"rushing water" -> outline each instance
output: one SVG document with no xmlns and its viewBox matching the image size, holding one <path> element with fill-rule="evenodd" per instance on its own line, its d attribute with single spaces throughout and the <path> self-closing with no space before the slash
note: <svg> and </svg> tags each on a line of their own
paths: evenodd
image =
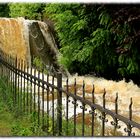
<svg viewBox="0 0 140 140">
<path fill-rule="evenodd" d="M 82 84 L 83 79 L 84 80 L 86 84 L 85 90 L 86 90 L 88 95 L 89 94 L 92 92 L 92 84 L 96 85 L 95 86 L 95 97 L 99 97 L 98 98 L 97 102 L 102 105 L 102 100 L 101 100 L 103 95 L 104 87 L 106 91 L 106 108 L 108 108 L 112 110 L 114 110 L 115 107 L 114 104 L 116 96 L 116 93 L 118 93 L 118 102 L 119 108 L 118 106 L 119 111 L 118 113 L 122 114 L 127 117 L 128 117 L 128 112 L 130 103 L 130 99 L 132 96 L 133 104 L 132 108 L 135 121 L 138 121 L 136 122 L 140 123 L 140 88 L 131 81 L 127 83 L 125 80 L 118 81 L 118 82 L 110 80 L 107 80 L 103 78 L 99 78 L 92 76 L 74 76 L 70 78 L 71 80 L 69 81 L 73 81 L 74 78 L 76 78 L 78 83 Z M 137 115 L 137 117 L 134 116 Z"/>
<path fill-rule="evenodd" d="M 131 81 L 127 83 L 125 80 L 118 81 L 118 82 L 111 80 L 107 80 L 103 78 L 99 78 L 92 76 L 72 76 L 70 79 L 71 83 L 76 77 L 78 83 L 82 85 L 83 80 L 85 81 L 86 85 L 85 87 L 86 95 L 91 95 L 92 89 L 92 84 L 94 84 L 95 88 L 95 98 L 98 105 L 99 103 L 102 107 L 103 102 L 102 104 L 103 98 L 102 99 L 103 93 L 105 88 L 106 92 L 106 108 L 113 111 L 115 110 L 115 103 L 116 93 L 118 93 L 118 114 L 119 114 L 126 117 L 127 118 L 129 118 L 129 112 L 130 98 L 132 97 L 133 104 L 132 105 L 132 120 L 133 120 L 138 123 L 140 123 L 140 88 L 135 84 Z M 122 126 L 120 130 L 122 131 L 120 132 L 124 132 L 124 128 L 126 127 L 123 122 L 119 122 L 119 125 Z M 108 117 L 109 123 L 108 121 L 107 126 L 110 126 L 110 121 L 112 121 L 114 120 L 110 117 Z M 136 130 L 138 129 L 134 129 L 135 133 L 138 135 L 140 135 L 139 131 Z M 123 134 L 126 135 L 126 133 Z"/>
<path fill-rule="evenodd" d="M 139 102 L 140 98 L 139 93 L 140 95 L 140 88 L 131 81 L 127 83 L 126 84 L 125 80 L 122 80 L 118 82 L 110 80 L 107 80 L 103 78 L 99 78 L 92 76 L 79 76 L 75 75 L 69 77 L 69 85 L 73 85 L 76 77 L 77 81 L 77 84 L 82 86 L 79 88 L 78 88 L 77 92 L 79 96 L 82 96 L 82 87 L 83 79 L 85 82 L 85 98 L 88 98 L 88 100 L 92 99 L 92 88 L 94 83 L 95 89 L 95 99 L 96 103 L 102 106 L 102 98 L 104 90 L 105 87 L 106 91 L 106 108 L 113 111 L 115 110 L 115 103 L 116 93 L 118 93 L 118 114 L 119 114 L 128 118 L 129 118 L 129 108 L 130 100 L 131 96 L 133 100 L 133 104 L 132 108 L 133 112 L 133 116 L 132 120 L 136 121 L 136 122 L 140 123 L 140 104 Z M 70 97 L 71 102 L 69 104 L 69 113 L 68 118 L 72 118 L 74 114 L 74 105 L 71 103 L 73 99 Z M 62 102 L 63 108 L 63 116 L 65 119 L 66 115 L 66 98 L 63 94 Z M 77 103 L 79 104 L 77 108 L 76 109 L 76 114 L 78 114 L 82 113 L 82 109 L 80 107 L 81 103 L 78 101 Z M 49 103 L 49 108 L 50 116 L 52 113 L 52 100 L 50 100 Z M 122 130 L 123 131 L 126 126 L 121 122 L 118 123 L 122 126 L 120 130 Z M 64 77 L 62 83 L 64 89 L 66 85 L 66 77 L 65 79 Z M 44 103 L 44 110 L 47 111 L 47 100 L 45 100 Z M 109 121 L 106 125 L 106 126 L 110 126 L 110 121 L 114 120 L 112 118 L 108 116 Z M 89 113 L 90 107 L 86 105 L 87 111 L 85 111 L 85 113 Z M 54 108 L 56 108 L 57 104 L 57 99 L 55 99 L 54 102 Z M 40 106 L 42 110 L 42 98 L 40 98 Z M 52 78 L 50 75 L 49 79 L 49 83 L 52 83 Z M 36 103 L 38 102 L 38 98 L 37 94 L 36 95 Z M 36 85 L 36 91 L 34 92 L 38 93 L 38 88 Z M 45 74 L 44 79 L 46 81 L 47 81 L 47 77 Z M 54 85 L 57 85 L 57 82 L 55 78 Z M 42 96 L 41 94 L 42 90 L 40 88 L 40 96 Z M 40 72 L 40 78 L 42 78 L 42 74 Z M 34 91 L 33 88 L 32 91 Z M 34 74 L 34 69 L 33 72 Z"/>
</svg>

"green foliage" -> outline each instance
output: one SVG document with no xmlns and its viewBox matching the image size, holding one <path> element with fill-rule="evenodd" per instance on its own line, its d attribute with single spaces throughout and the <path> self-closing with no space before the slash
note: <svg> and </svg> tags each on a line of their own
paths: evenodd
<svg viewBox="0 0 140 140">
<path fill-rule="evenodd" d="M 81 9 L 81 8 L 80 4 L 48 4 L 46 7 L 46 15 L 51 17 L 55 21 L 55 25 L 58 35 L 61 46 L 61 49 L 60 49 L 63 55 L 62 58 L 61 62 L 67 66 L 70 70 L 70 66 L 71 67 L 73 62 L 76 60 L 76 56 L 75 55 L 82 46 L 80 43 L 80 40 L 83 40 L 81 32 L 83 31 L 83 28 L 87 28 L 86 21 L 78 16 L 79 9 Z M 78 39 L 75 39 L 75 35 L 76 37 Z M 77 31 L 77 32 L 75 31 L 76 29 Z M 66 57 L 63 57 L 64 56 Z"/>
<path fill-rule="evenodd" d="M 6 4 L 2 3 L 4 4 L 0 4 L 0 17 L 9 17 L 9 8 L 8 4 L 4 3 Z"/>
<path fill-rule="evenodd" d="M 45 136 L 47 135 L 45 131 L 44 133 L 43 131 L 40 124 L 40 126 L 38 126 L 37 119 L 37 112 L 30 113 L 26 114 L 24 111 L 24 113 L 22 112 L 21 114 L 21 108 L 19 112 L 18 105 L 13 103 L 13 93 L 11 92 L 11 88 L 10 84 L 7 88 L 6 84 L 7 82 L 7 78 L 5 77 L 0 77 L 0 112 L 1 113 L 0 117 L 1 119 L 2 115 L 4 116 L 4 120 L 2 121 L 8 121 L 6 122 L 1 122 L 1 125 L 3 124 L 3 126 L 0 127 L 6 128 L 8 132 L 7 133 L 9 134 L 4 133 L 3 136 Z M 8 126 L 4 126 L 4 125 L 9 123 Z M 1 135 L 1 131 L 0 133 Z M 13 85 L 12 86 L 13 88 Z M 21 93 L 20 94 L 21 96 Z"/>
<path fill-rule="evenodd" d="M 39 57 L 35 57 L 33 60 L 33 64 L 35 67 L 41 71 L 43 67 L 43 63 Z"/>
<path fill-rule="evenodd" d="M 32 131 L 26 127 L 21 126 L 21 124 L 19 123 L 17 123 L 12 126 L 12 130 L 10 131 L 12 131 L 12 135 L 15 136 L 31 136 L 32 135 Z"/>
<path fill-rule="evenodd" d="M 36 70 L 40 71 L 44 70 L 44 73 L 47 74 L 48 73 L 47 69 L 44 69 L 45 66 L 44 65 L 40 57 L 35 57 L 33 60 L 33 65 L 38 69 Z"/>
<path fill-rule="evenodd" d="M 112 38 L 112 34 L 108 28 L 109 28 L 109 24 L 111 24 L 111 18 L 107 12 L 99 13 L 96 8 L 100 7 L 96 5 L 74 4 L 70 4 L 66 5 L 62 4 L 50 4 L 46 6 L 46 15 L 50 17 L 51 19 L 55 21 L 55 25 L 58 35 L 60 42 L 61 48 L 60 50 L 63 55 L 61 59 L 61 63 L 67 67 L 71 72 L 77 72 L 78 68 L 78 72 L 82 74 L 92 72 L 90 71 L 95 71 L 103 73 L 113 65 L 111 64 L 115 65 L 116 56 L 114 52 L 114 46 L 111 45 Z M 111 55 L 115 56 L 111 59 L 110 60 L 110 55 Z"/>
<path fill-rule="evenodd" d="M 48 135 L 44 132 L 43 131 L 40 124 L 40 126 L 38 126 L 37 119 L 37 115 L 33 115 L 38 113 L 34 112 L 33 113 L 28 115 L 20 116 L 20 118 L 18 118 L 17 122 L 12 125 L 11 128 L 11 132 L 13 136 L 45 136 Z"/>
<path fill-rule="evenodd" d="M 104 25 L 105 27 L 106 28 L 110 26 L 111 24 L 111 18 L 109 14 L 108 15 L 107 11 L 104 11 L 99 15 L 100 25 Z"/>
<path fill-rule="evenodd" d="M 30 19 L 37 19 L 41 20 L 43 15 L 43 12 L 42 14 L 45 4 L 41 3 L 32 3 L 34 4 L 30 3 L 11 3 L 10 5 L 9 3 L 10 15 L 12 17 L 24 17 Z"/>
<path fill-rule="evenodd" d="M 79 74 L 83 74 L 87 73 L 94 72 L 98 74 L 107 78 L 115 79 L 123 77 L 127 78 L 127 77 L 131 78 L 135 75 L 140 76 L 139 71 L 139 65 L 138 65 L 140 61 L 139 50 L 136 46 L 136 41 L 133 41 L 133 39 L 129 39 L 134 32 L 134 28 L 128 23 L 123 21 L 115 25 L 115 16 L 114 12 L 118 13 L 119 6 L 114 8 L 114 6 L 108 5 L 84 4 L 48 4 L 45 9 L 47 18 L 48 17 L 55 22 L 55 29 L 56 29 L 60 44 L 60 50 L 62 54 L 61 63 L 67 67 L 70 72 L 78 72 Z M 122 19 L 122 17 L 117 17 L 116 20 Z M 124 17 L 124 21 L 126 20 Z M 131 7 L 128 8 L 131 9 Z"/>
</svg>

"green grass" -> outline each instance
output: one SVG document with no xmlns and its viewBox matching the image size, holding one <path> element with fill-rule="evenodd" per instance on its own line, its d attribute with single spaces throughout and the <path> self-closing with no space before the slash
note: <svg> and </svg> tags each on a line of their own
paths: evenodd
<svg viewBox="0 0 140 140">
<path fill-rule="evenodd" d="M 37 124 L 35 120 L 34 122 L 33 119 L 34 113 L 30 114 L 26 115 L 28 114 L 18 114 L 18 112 L 16 112 L 9 110 L 7 106 L 1 101 L 1 98 L 0 101 L 0 136 L 46 136 L 48 135 L 44 132 L 42 130 Z"/>
<path fill-rule="evenodd" d="M 0 103 L 0 136 L 10 136 L 11 134 L 11 127 L 15 120 L 14 119 L 12 113 L 9 112 L 5 105 L 1 102 Z"/>
<path fill-rule="evenodd" d="M 14 104 L 13 103 L 13 99 L 12 97 L 13 95 L 10 89 L 10 87 L 7 87 L 5 79 L 1 78 L 0 79 L 0 136 L 53 136 L 52 131 L 52 118 L 48 116 L 48 118 L 46 113 L 44 119 L 46 125 L 46 120 L 48 123 L 49 121 L 48 132 L 47 134 L 46 130 L 46 126 L 38 125 L 38 117 L 37 112 L 27 113 L 28 112 L 23 112 Z M 74 136 L 74 122 L 72 117 L 69 121 L 69 123 L 67 124 L 66 120 L 63 119 L 62 122 L 62 136 Z M 91 136 L 91 129 L 92 125 L 91 121 L 92 117 L 90 114 L 86 114 L 88 115 L 85 115 L 85 121 L 84 126 L 85 126 L 84 130 L 85 130 L 84 136 Z M 79 114 L 79 116 L 77 116 L 76 123 L 76 136 L 82 136 L 82 114 Z M 94 134 L 95 136 L 99 136 L 103 135 L 101 133 L 102 130 L 101 125 L 97 119 L 98 118 L 95 118 L 94 123 Z M 105 135 L 108 136 L 119 136 L 123 135 L 119 132 L 117 130 L 115 135 L 113 128 L 108 128 L 107 130 L 106 128 Z M 56 131 L 57 125 L 56 121 L 55 119 L 54 126 L 55 126 L 54 131 L 54 136 L 57 136 L 57 129 Z M 66 128 L 68 124 L 68 133 L 67 132 Z M 41 120 L 43 118 L 40 118 L 40 122 Z M 25 93 L 24 93 L 25 95 L 27 94 Z"/>
<path fill-rule="evenodd" d="M 38 128 L 35 130 L 32 128 L 36 128 L 35 123 L 33 123 L 31 119 L 32 119 L 32 114 L 28 115 L 22 115 L 14 114 L 17 112 L 10 111 L 6 105 L 0 100 L 0 136 L 42 136 L 44 134 L 42 130 Z"/>
<path fill-rule="evenodd" d="M 37 121 L 36 122 L 37 118 L 36 112 L 30 113 L 22 112 L 18 109 L 17 105 L 13 104 L 13 100 L 12 95 L 13 95 L 10 90 L 10 87 L 7 87 L 5 83 L 6 83 L 5 78 L 0 78 L 0 136 L 47 136 L 46 132 L 43 132 L 42 128 L 41 130 L 41 126 L 38 126 Z"/>
</svg>

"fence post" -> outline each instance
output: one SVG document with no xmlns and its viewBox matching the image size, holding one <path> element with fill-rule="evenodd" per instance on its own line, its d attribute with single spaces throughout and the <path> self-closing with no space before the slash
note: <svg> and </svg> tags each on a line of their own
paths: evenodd
<svg viewBox="0 0 140 140">
<path fill-rule="evenodd" d="M 14 86 L 15 90 L 15 105 L 17 102 L 17 57 L 16 55 L 15 62 L 15 88 Z"/>
<path fill-rule="evenodd" d="M 58 131 L 58 135 L 61 136 L 62 132 L 62 91 L 59 89 L 62 89 L 62 74 L 61 73 L 57 73 L 57 85 L 58 89 L 57 94 L 57 124 L 58 128 L 57 126 Z"/>
</svg>

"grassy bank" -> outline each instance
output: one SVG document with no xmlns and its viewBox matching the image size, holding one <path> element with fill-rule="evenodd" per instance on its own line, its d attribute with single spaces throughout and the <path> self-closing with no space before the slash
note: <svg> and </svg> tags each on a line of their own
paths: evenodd
<svg viewBox="0 0 140 140">
<path fill-rule="evenodd" d="M 17 114 L 15 114 L 15 112 L 10 111 L 8 107 L 9 106 L 6 106 L 0 99 L 0 136 L 28 136 L 35 135 L 31 130 L 31 126 L 33 125 L 31 121 L 30 122 L 30 117 L 26 115 L 23 115 L 21 116 Z"/>
<path fill-rule="evenodd" d="M 48 135 L 44 132 L 42 130 L 37 124 L 36 120 L 36 116 L 37 116 L 35 112 L 31 113 L 28 113 L 28 115 L 25 111 L 24 113 L 20 111 L 16 108 L 18 108 L 14 103 L 13 105 L 12 94 L 10 90 L 10 87 L 7 87 L 5 83 L 8 82 L 4 79 L 6 78 L 0 78 L 0 136 L 44 136 Z"/>
<path fill-rule="evenodd" d="M 32 117 L 31 113 L 30 115 L 18 115 L 14 113 L 16 112 L 11 112 L 4 103 L 0 101 L 0 136 L 44 136 L 46 135 L 45 132 L 42 131 L 41 128 L 37 127 L 37 125 L 34 125 L 36 124 L 32 121 Z"/>
<path fill-rule="evenodd" d="M 15 122 L 15 120 L 12 113 L 10 112 L 9 111 L 7 107 L 3 104 L 3 101 L 2 103 L 0 99 L 0 136 L 11 136 L 12 134 L 11 129 Z"/>
<path fill-rule="evenodd" d="M 7 81 L 3 78 L 0 78 L 0 136 L 58 136 L 57 131 L 57 123 L 55 118 L 54 123 L 53 122 L 52 117 L 47 116 L 45 112 L 44 117 L 44 126 L 41 124 L 38 125 L 38 113 L 36 112 L 28 113 L 25 111 L 21 110 L 21 108 L 13 102 L 13 92 L 11 92 L 11 87 L 6 84 Z M 76 136 L 82 136 L 82 130 L 84 129 L 84 136 L 91 136 L 92 132 L 92 118 L 91 114 L 85 114 L 84 124 L 84 128 L 83 128 L 82 121 L 82 114 L 78 114 L 76 117 L 76 127 L 74 123 L 74 122 L 73 118 L 69 119 L 68 122 L 64 119 L 62 121 L 62 136 L 73 136 L 76 134 Z M 102 132 L 101 121 L 100 124 L 96 117 L 95 116 L 94 123 L 94 135 L 97 136 L 102 136 Z M 105 132 L 106 137 L 107 136 L 121 136 L 122 134 L 117 132 L 116 130 L 115 134 L 113 128 L 107 128 Z M 42 114 L 40 117 L 40 124 L 42 121 Z M 46 121 L 48 125 L 49 124 L 47 128 Z M 52 127 L 54 124 L 54 130 Z M 76 132 L 74 135 L 74 131 L 77 131 Z M 75 126 L 75 130 L 74 129 Z"/>
</svg>

